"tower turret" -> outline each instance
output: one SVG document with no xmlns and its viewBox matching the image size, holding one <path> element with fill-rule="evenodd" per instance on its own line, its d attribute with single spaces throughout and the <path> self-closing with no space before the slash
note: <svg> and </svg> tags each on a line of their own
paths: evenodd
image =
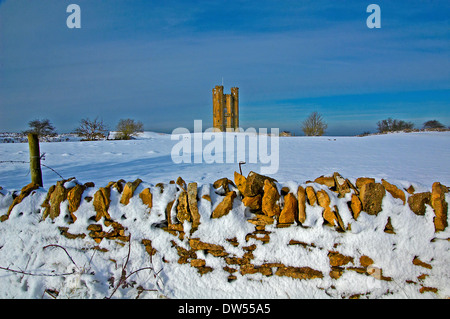
<svg viewBox="0 0 450 319">
<path fill-rule="evenodd" d="M 222 86 L 217 85 L 213 90 L 213 128 L 219 131 L 226 131 L 226 129 L 237 129 L 239 126 L 239 97 L 238 88 L 236 87 L 231 88 L 231 94 L 224 94 L 224 90 Z"/>
</svg>

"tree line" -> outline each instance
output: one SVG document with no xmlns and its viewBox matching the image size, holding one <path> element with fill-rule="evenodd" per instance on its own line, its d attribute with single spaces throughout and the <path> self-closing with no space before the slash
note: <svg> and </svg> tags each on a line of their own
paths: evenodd
<svg viewBox="0 0 450 319">
<path fill-rule="evenodd" d="M 92 141 L 107 138 L 108 130 L 102 119 L 95 118 L 93 121 L 88 118 L 84 118 L 80 122 L 79 126 L 72 132 L 86 141 Z M 301 124 L 302 130 L 306 136 L 320 136 L 324 135 L 328 126 L 321 114 L 317 112 L 312 112 Z M 129 118 L 119 120 L 116 129 L 117 133 L 113 139 L 126 140 L 130 139 L 138 133 L 143 131 L 143 123 Z M 402 131 L 410 131 L 414 129 L 414 123 L 401 120 L 388 118 L 377 122 L 377 127 L 378 133 L 384 133 Z M 41 120 L 37 119 L 28 123 L 30 129 L 23 132 L 24 134 L 35 133 L 42 137 L 57 136 L 55 128 L 48 119 Z M 428 120 L 423 125 L 423 130 L 450 130 L 437 120 Z M 367 135 L 371 133 L 366 132 L 361 135 Z"/>
<path fill-rule="evenodd" d="M 307 119 L 304 120 L 301 124 L 302 130 L 306 136 L 320 136 L 324 135 L 328 126 L 320 113 L 316 112 L 312 112 Z M 389 118 L 377 122 L 377 127 L 378 133 L 384 133 L 402 131 L 410 131 L 414 129 L 414 125 L 412 122 L 408 122 L 401 120 Z M 428 120 L 423 125 L 423 130 L 445 130 L 450 129 L 450 127 L 446 127 L 443 124 L 436 120 Z M 367 135 L 371 133 L 366 132 L 362 135 Z"/>
<path fill-rule="evenodd" d="M 107 138 L 109 134 L 109 130 L 102 120 L 97 117 L 93 120 L 87 118 L 81 119 L 79 125 L 72 133 L 80 137 L 85 141 L 93 141 Z M 133 120 L 133 119 L 120 119 L 116 127 L 117 133 L 113 139 L 126 140 L 130 139 L 134 136 L 143 131 L 143 122 Z M 38 135 L 40 137 L 50 137 L 57 136 L 56 129 L 50 121 L 49 119 L 36 119 L 28 122 L 29 129 L 21 133 L 24 134 L 33 133 Z"/>
</svg>

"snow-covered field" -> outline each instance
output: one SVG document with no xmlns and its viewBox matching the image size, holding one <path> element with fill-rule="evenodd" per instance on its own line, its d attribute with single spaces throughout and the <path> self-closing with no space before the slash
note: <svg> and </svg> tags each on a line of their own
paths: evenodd
<svg viewBox="0 0 450 319">
<path fill-rule="evenodd" d="M 44 201 L 47 189 L 61 178 L 52 171 L 43 167 L 44 186 L 14 208 L 8 220 L 0 224 L 0 267 L 9 269 L 0 269 L 0 298 L 48 298 L 56 296 L 63 298 L 101 298 L 113 295 L 120 298 L 276 298 L 338 298 L 356 295 L 369 298 L 445 298 L 450 296 L 450 230 L 434 233 L 433 209 L 428 205 L 424 216 L 414 215 L 409 208 L 387 194 L 383 201 L 383 211 L 376 216 L 363 214 L 355 221 L 343 203 L 351 198 L 331 199 L 339 208 L 343 222 L 352 229 L 344 233 L 322 226 L 322 208 L 308 205 L 305 227 L 276 228 L 273 224 L 265 227 L 270 232 L 270 242 L 261 246 L 258 240 L 245 237 L 256 228 L 246 220 L 252 216 L 240 201 L 227 216 L 210 220 L 209 214 L 222 198 L 213 191 L 211 184 L 223 176 L 233 180 L 234 171 L 240 172 L 238 163 L 173 163 L 171 156 L 172 147 L 179 141 L 172 141 L 170 135 L 146 132 L 134 140 L 117 141 L 40 143 L 41 153 L 45 153 L 45 164 L 66 178 L 75 177 L 79 183 L 94 182 L 96 188 L 88 189 L 83 196 L 93 196 L 94 191 L 111 181 L 143 179 L 138 191 L 149 186 L 154 196 L 151 214 L 136 195 L 127 206 L 119 204 L 120 194 L 112 191 L 109 214 L 129 231 L 132 241 L 121 245 L 112 240 L 103 240 L 99 245 L 88 238 L 69 239 L 60 235 L 59 227 L 68 227 L 71 234 L 87 233 L 86 229 L 95 213 L 92 203 L 83 202 L 77 212 L 77 221 L 69 226 L 64 217 L 68 204 L 61 205 L 61 215 L 54 220 L 42 219 L 36 208 Z M 437 181 L 450 187 L 450 132 L 423 132 L 356 137 L 285 137 L 279 139 L 279 171 L 271 176 L 292 190 L 322 175 L 331 175 L 336 171 L 353 182 L 359 177 L 372 177 L 379 181 L 383 178 L 402 189 L 413 185 L 417 192 L 431 191 L 431 185 Z M 287 266 L 310 267 L 326 275 L 321 279 L 302 280 L 284 276 L 266 276 L 260 273 L 243 276 L 236 272 L 236 279 L 229 282 L 224 260 L 198 249 L 196 259 L 201 259 L 214 270 L 202 275 L 188 264 L 179 264 L 176 246 L 189 249 L 186 240 L 154 227 L 165 218 L 165 208 L 170 196 L 177 192 L 174 184 L 167 184 L 180 176 L 187 182 L 198 182 L 199 194 L 211 194 L 211 202 L 201 199 L 198 204 L 202 222 L 192 237 L 223 246 L 229 254 L 239 258 L 244 252 L 242 247 L 258 243 L 258 248 L 253 253 L 253 264 L 282 263 Z M 330 269 L 328 253 L 333 250 L 354 257 L 353 266 L 358 267 L 360 256 L 371 256 L 382 275 L 395 279 L 389 281 L 348 270 L 337 280 L 328 276 Z M 27 164 L 0 163 L 0 215 L 5 214 L 12 201 L 11 193 L 30 183 Z M 28 144 L 0 144 L 0 161 L 28 161 Z M 151 259 L 140 242 L 147 238 L 158 252 Z M 243 175 L 251 171 L 260 172 L 261 163 L 242 165 Z M 124 267 L 130 278 L 114 292 Z M 397 235 L 382 232 L 389 217 Z M 415 256 L 428 265 L 432 265 L 432 269 L 412 264 Z M 156 183 L 166 183 L 165 191 L 161 195 L 155 188 Z M 419 292 L 421 287 L 434 287 L 438 292 Z M 234 237 L 238 241 L 237 247 L 226 240 Z M 184 223 L 185 233 L 189 233 L 190 224 Z M 289 245 L 291 239 L 303 245 Z M 94 245 L 104 251 L 93 250 Z M 323 187 L 314 183 L 316 190 Z"/>
</svg>

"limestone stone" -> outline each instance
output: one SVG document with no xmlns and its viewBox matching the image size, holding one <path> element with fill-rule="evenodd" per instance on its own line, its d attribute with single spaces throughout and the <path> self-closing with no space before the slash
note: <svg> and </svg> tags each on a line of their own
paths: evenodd
<svg viewBox="0 0 450 319">
<path fill-rule="evenodd" d="M 324 208 L 323 215 L 322 215 L 325 221 L 329 223 L 331 225 L 337 225 L 336 220 L 337 220 L 335 215 L 334 213 L 329 206 L 328 206 Z"/>
<path fill-rule="evenodd" d="M 345 226 L 339 212 L 338 206 L 334 205 L 334 213 L 337 224 L 338 227 L 339 225 L 340 230 L 345 231 Z"/>
<path fill-rule="evenodd" d="M 240 272 L 242 275 L 249 274 L 259 273 L 265 276 L 272 276 L 273 274 L 271 267 L 267 266 L 264 264 L 260 266 L 258 266 L 251 264 L 243 264 L 245 265 L 240 265 Z"/>
<path fill-rule="evenodd" d="M 110 215 L 109 215 L 108 211 L 110 203 L 110 191 L 111 191 L 109 187 L 100 187 L 94 195 L 93 204 L 95 210 L 97 214 L 96 213 L 95 221 L 99 221 L 103 216 L 107 219 L 111 219 Z"/>
<path fill-rule="evenodd" d="M 331 202 L 328 193 L 324 190 L 318 190 L 316 194 L 318 203 L 323 209 L 324 207 L 323 216 L 324 220 L 328 222 L 328 223 L 332 225 L 336 225 L 338 223 L 334 223 L 337 221 L 334 213 L 331 209 L 330 204 Z"/>
<path fill-rule="evenodd" d="M 75 239 L 79 238 L 84 239 L 86 235 L 86 234 L 83 233 L 79 234 L 73 234 L 68 231 L 69 229 L 69 227 L 63 227 L 59 226 L 58 229 L 60 230 L 60 234 L 65 237 L 69 239 Z"/>
<path fill-rule="evenodd" d="M 232 246 L 237 247 L 239 246 L 239 243 L 237 238 L 235 237 L 231 238 L 227 238 L 226 241 L 230 243 Z"/>
<path fill-rule="evenodd" d="M 371 276 L 379 280 L 388 281 L 392 281 L 392 278 L 383 276 L 383 270 L 380 268 L 376 267 L 372 265 L 369 265 L 367 268 L 366 272 Z"/>
<path fill-rule="evenodd" d="M 313 187 L 311 186 L 307 186 L 305 189 L 308 201 L 308 203 L 312 206 L 316 204 L 317 200 L 317 198 Z"/>
<path fill-rule="evenodd" d="M 129 241 L 130 237 L 125 235 L 125 228 L 120 224 L 116 222 L 105 223 L 105 226 L 114 228 L 108 232 L 102 230 L 102 225 L 96 224 L 91 224 L 86 229 L 90 231 L 89 236 L 94 239 L 99 244 L 104 238 L 112 240 Z"/>
<path fill-rule="evenodd" d="M 305 189 L 301 186 L 299 186 L 297 191 L 298 207 L 298 220 L 302 225 L 306 220 L 306 193 Z"/>
<path fill-rule="evenodd" d="M 247 257 L 226 257 L 225 260 L 226 264 L 231 265 L 241 265 L 250 263 L 250 261 L 251 259 Z"/>
<path fill-rule="evenodd" d="M 194 267 L 204 267 L 206 265 L 206 261 L 203 259 L 192 259 L 190 262 L 191 266 Z"/>
<path fill-rule="evenodd" d="M 351 208 L 353 216 L 353 217 L 356 221 L 362 209 L 362 204 L 359 198 L 356 194 L 352 194 L 351 201 Z"/>
<path fill-rule="evenodd" d="M 276 271 L 275 275 L 280 276 L 287 276 L 293 278 L 302 280 L 318 278 L 323 278 L 323 274 L 319 271 L 311 268 L 309 267 L 299 267 L 286 266 L 282 267 L 278 267 L 277 271 Z"/>
<path fill-rule="evenodd" d="M 179 186 L 184 190 L 186 190 L 187 186 L 186 188 L 186 182 L 180 177 L 178 177 L 176 183 Z"/>
<path fill-rule="evenodd" d="M 95 187 L 95 183 L 93 182 L 86 182 L 84 185 L 86 188 Z"/>
<path fill-rule="evenodd" d="M 14 207 L 18 204 L 22 202 L 25 197 L 29 196 L 31 192 L 39 188 L 40 186 L 36 183 L 30 183 L 21 189 L 21 192 L 19 196 L 15 197 L 11 205 L 10 205 L 6 214 L 2 216 L 2 221 L 8 219 L 11 212 Z"/>
<path fill-rule="evenodd" d="M 197 269 L 197 270 L 200 275 L 203 275 L 208 273 L 214 270 L 212 267 L 206 266 L 199 266 L 195 268 Z"/>
<path fill-rule="evenodd" d="M 354 194 L 359 195 L 359 189 L 348 179 L 346 179 L 346 183 L 347 183 L 351 190 L 353 190 Z"/>
<path fill-rule="evenodd" d="M 191 215 L 193 228 L 197 228 L 200 223 L 200 215 L 198 210 L 197 199 L 198 192 L 197 191 L 197 183 L 193 182 L 195 183 L 189 183 L 187 188 L 188 202 L 189 210 Z"/>
<path fill-rule="evenodd" d="M 368 183 L 375 183 L 375 179 L 373 178 L 363 177 L 359 177 L 361 178 L 357 178 L 356 183 L 356 187 L 359 189 L 361 189 L 363 185 L 367 184 Z"/>
<path fill-rule="evenodd" d="M 332 266 L 330 272 L 329 271 L 329 276 L 333 279 L 339 279 L 343 274 L 345 269 L 342 267 L 340 267 Z"/>
<path fill-rule="evenodd" d="M 39 188 L 40 186 L 37 184 L 32 182 L 32 183 L 29 184 L 25 186 L 21 189 L 21 193 L 20 193 L 19 197 L 25 198 L 26 196 L 30 195 L 31 192 Z"/>
<path fill-rule="evenodd" d="M 448 192 L 448 188 L 442 185 L 438 182 L 434 182 L 432 186 L 431 199 L 431 205 L 433 208 L 435 214 L 434 223 L 436 232 L 443 231 L 448 225 L 447 219 L 448 209 L 448 204 L 445 200 L 445 193 Z"/>
<path fill-rule="evenodd" d="M 228 193 L 229 191 L 230 193 L 229 185 L 235 186 L 234 185 L 234 183 L 230 180 L 227 178 L 222 178 L 218 180 L 217 180 L 213 183 L 213 187 L 218 190 L 218 193 L 223 195 Z"/>
<path fill-rule="evenodd" d="M 353 262 L 353 257 L 344 255 L 338 252 L 333 251 L 329 251 L 328 255 L 330 266 L 343 266 L 351 262 L 352 264 Z"/>
<path fill-rule="evenodd" d="M 299 245 L 306 249 L 307 248 L 311 248 L 311 247 L 313 248 L 317 246 L 313 243 L 308 243 L 301 241 L 291 239 L 288 244 L 289 245 Z"/>
<path fill-rule="evenodd" d="M 182 190 L 178 197 L 176 209 L 177 211 L 177 215 L 176 215 L 178 220 L 181 224 L 185 221 L 191 221 L 191 217 L 190 213 L 188 209 L 188 196 L 186 191 Z"/>
<path fill-rule="evenodd" d="M 235 191 L 231 191 L 224 197 L 221 203 L 216 207 L 212 213 L 211 217 L 214 218 L 219 218 L 223 216 L 227 215 L 232 208 L 233 206 L 233 202 L 237 195 Z"/>
<path fill-rule="evenodd" d="M 206 194 L 204 194 L 203 196 L 202 194 L 202 199 L 204 199 L 210 202 L 211 202 L 211 198 L 210 195 Z"/>
<path fill-rule="evenodd" d="M 278 216 L 281 212 L 279 204 L 277 203 L 280 197 L 280 196 L 276 187 L 269 180 L 265 180 L 264 183 L 264 194 L 262 200 L 262 212 L 266 215 L 270 217 L 274 216 Z"/>
<path fill-rule="evenodd" d="M 44 209 L 43 216 L 44 219 L 48 216 L 50 207 L 50 198 L 53 191 L 55 190 L 56 186 L 57 185 L 52 185 L 48 190 L 46 197 L 41 205 Z"/>
<path fill-rule="evenodd" d="M 337 212 L 332 210 L 331 207 L 327 206 L 324 210 L 323 215 L 324 220 L 328 222 L 331 225 L 336 226 L 338 226 L 342 229 L 340 230 L 344 230 L 344 228 L 342 225 L 342 223 L 337 216 Z"/>
<path fill-rule="evenodd" d="M 374 264 L 374 261 L 369 257 L 365 255 L 364 255 L 362 256 L 361 256 L 359 260 L 362 267 L 366 267 L 366 268 L 371 265 Z"/>
<path fill-rule="evenodd" d="M 125 180 L 121 179 L 115 182 L 113 181 L 109 182 L 107 186 L 106 187 L 110 188 L 114 188 L 120 193 L 122 193 L 125 183 L 126 184 Z"/>
<path fill-rule="evenodd" d="M 86 187 L 83 185 L 76 184 L 73 188 L 68 191 L 67 195 L 67 199 L 69 203 L 68 209 L 74 222 L 77 219 L 74 213 L 79 207 L 81 203 L 82 195 Z"/>
<path fill-rule="evenodd" d="M 324 176 L 322 175 L 314 180 L 314 182 L 319 184 L 327 186 L 329 188 L 334 188 L 335 186 L 335 180 L 333 176 Z"/>
<path fill-rule="evenodd" d="M 48 210 L 44 211 L 44 219 L 49 216 L 52 220 L 54 219 L 60 215 L 60 205 L 67 197 L 67 191 L 64 186 L 65 180 L 61 181 L 58 181 L 53 191 L 50 196 Z"/>
<path fill-rule="evenodd" d="M 339 193 L 339 197 L 344 197 L 346 193 L 350 192 L 351 186 L 350 187 L 350 182 L 346 179 L 343 178 L 339 173 L 335 172 L 333 175 L 333 179 L 334 177 L 336 191 Z"/>
<path fill-rule="evenodd" d="M 417 257 L 419 256 L 415 256 L 412 262 L 414 265 L 429 269 L 432 269 L 432 266 L 429 264 L 422 261 Z"/>
<path fill-rule="evenodd" d="M 417 215 L 424 215 L 426 210 L 426 204 L 430 204 L 431 198 L 431 193 L 429 192 L 424 192 L 422 193 L 416 193 L 409 196 L 408 200 L 408 204 L 411 210 L 412 211 Z"/>
<path fill-rule="evenodd" d="M 382 209 L 382 201 L 384 197 L 385 193 L 385 189 L 383 185 L 379 183 L 366 183 L 361 187 L 360 192 L 360 198 L 362 205 L 363 210 L 370 215 L 377 215 Z"/>
<path fill-rule="evenodd" d="M 337 219 L 335 215 L 330 206 L 331 201 L 329 196 L 327 192 L 324 189 L 317 191 L 316 195 L 319 206 L 323 207 L 324 209 L 323 213 L 322 215 L 325 221 L 332 225 L 337 225 Z"/>
<path fill-rule="evenodd" d="M 139 195 L 140 199 L 142 200 L 143 204 L 148 206 L 151 209 L 153 206 L 153 196 L 151 192 L 150 188 L 144 188 Z"/>
<path fill-rule="evenodd" d="M 295 219 L 298 213 L 298 202 L 294 195 L 295 194 L 289 193 L 284 197 L 284 206 L 280 214 L 278 222 L 284 224 L 291 224 L 295 222 Z"/>
<path fill-rule="evenodd" d="M 274 221 L 273 217 L 270 217 L 264 214 L 256 214 L 258 213 L 254 214 L 254 218 L 250 219 L 247 219 L 247 221 L 257 226 L 262 226 L 269 225 L 274 223 Z"/>
<path fill-rule="evenodd" d="M 325 221 L 332 225 L 337 226 L 343 231 L 345 230 L 342 219 L 341 220 L 337 206 L 335 205 L 333 209 L 330 206 L 331 202 L 330 198 L 328 194 L 324 189 L 317 191 L 316 196 L 317 196 L 317 200 L 320 206 L 324 208 L 323 215 L 322 215 Z"/>
<path fill-rule="evenodd" d="M 404 205 L 406 202 L 406 200 L 405 193 L 400 189 L 396 186 L 390 183 L 383 179 L 381 181 L 386 190 L 387 191 L 395 198 L 401 199 L 403 202 Z"/>
<path fill-rule="evenodd" d="M 172 246 L 176 248 L 177 252 L 177 253 L 180 257 L 178 261 L 179 264 L 184 264 L 189 263 L 188 260 L 189 259 L 197 259 L 197 255 L 194 249 L 187 249 L 178 245 L 173 239 L 171 242 Z"/>
<path fill-rule="evenodd" d="M 432 292 L 437 294 L 439 290 L 438 288 L 432 287 L 422 286 L 419 290 L 419 292 L 423 294 L 423 293 L 428 292 Z"/>
<path fill-rule="evenodd" d="M 412 186 L 414 185 L 410 185 L 407 189 L 404 189 L 410 194 L 414 194 L 415 190 L 416 189 Z"/>
<path fill-rule="evenodd" d="M 251 211 L 260 211 L 262 208 L 262 195 L 260 194 L 257 195 L 252 197 L 244 197 L 242 200 L 243 204 L 247 207 L 249 207 Z"/>
<path fill-rule="evenodd" d="M 394 229 L 392 225 L 391 219 L 389 216 L 386 224 L 384 230 L 385 233 L 394 234 L 395 234 L 395 233 Z"/>
<path fill-rule="evenodd" d="M 316 194 L 317 200 L 319 205 L 324 208 L 329 207 L 330 203 L 331 203 L 330 198 L 328 194 L 325 190 L 318 190 Z"/>
<path fill-rule="evenodd" d="M 257 230 L 245 236 L 245 240 L 247 241 L 252 238 L 256 240 L 258 240 L 264 243 L 268 243 L 270 240 L 270 233 L 269 231 L 261 230 Z"/>
<path fill-rule="evenodd" d="M 236 172 L 234 172 L 234 182 L 236 186 L 241 194 L 244 194 L 246 186 L 246 178 L 240 174 Z"/>
<path fill-rule="evenodd" d="M 141 179 L 137 179 L 133 182 L 127 182 L 124 187 L 122 193 L 121 200 L 120 198 L 120 203 L 124 205 L 128 205 L 129 201 L 134 194 L 134 192 L 138 186 L 139 186 L 142 181 Z"/>
<path fill-rule="evenodd" d="M 98 232 L 103 230 L 102 225 L 98 224 L 90 224 L 89 226 L 88 224 L 87 230 L 92 231 Z"/>
<path fill-rule="evenodd" d="M 228 256 L 228 254 L 224 249 L 222 250 L 207 250 L 205 251 L 212 255 L 216 257 L 224 257 Z"/>
<path fill-rule="evenodd" d="M 290 188 L 286 186 L 285 186 L 281 188 L 280 193 L 282 197 L 283 195 L 283 197 L 287 195 L 290 191 Z"/>
<path fill-rule="evenodd" d="M 174 200 L 168 202 L 165 210 L 166 216 L 166 221 L 167 219 L 169 229 L 174 229 L 174 227 L 176 224 L 176 214 L 173 214 L 172 211 L 173 206 L 175 202 L 175 198 Z M 181 231 L 182 229 L 182 224 L 181 226 Z M 178 229 L 177 227 L 176 229 Z"/>
<path fill-rule="evenodd" d="M 275 179 L 262 175 L 256 173 L 252 171 L 251 171 L 246 178 L 245 187 L 243 194 L 245 197 L 250 196 L 250 197 L 255 196 L 264 192 L 265 180 L 267 180 L 275 187 L 276 187 L 275 183 L 276 181 Z"/>
<path fill-rule="evenodd" d="M 222 257 L 229 255 L 226 252 L 224 247 L 220 245 L 203 242 L 198 238 L 190 238 L 189 240 L 189 244 L 191 248 L 195 251 L 199 250 L 203 250 L 216 256 L 224 256 Z"/>
<path fill-rule="evenodd" d="M 142 239 L 142 243 L 145 247 L 147 253 L 151 256 L 155 255 L 157 252 L 157 250 L 156 249 L 152 247 L 152 241 L 148 239 Z"/>
</svg>

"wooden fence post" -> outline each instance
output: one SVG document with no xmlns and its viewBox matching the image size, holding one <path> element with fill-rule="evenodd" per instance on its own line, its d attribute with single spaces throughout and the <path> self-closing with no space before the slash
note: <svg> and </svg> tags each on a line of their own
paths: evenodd
<svg viewBox="0 0 450 319">
<path fill-rule="evenodd" d="M 31 178 L 32 182 L 38 184 L 39 186 L 43 187 L 42 175 L 40 161 L 40 152 L 38 135 L 33 133 L 29 133 L 28 136 L 29 147 L 30 159 L 30 166 Z"/>
</svg>

